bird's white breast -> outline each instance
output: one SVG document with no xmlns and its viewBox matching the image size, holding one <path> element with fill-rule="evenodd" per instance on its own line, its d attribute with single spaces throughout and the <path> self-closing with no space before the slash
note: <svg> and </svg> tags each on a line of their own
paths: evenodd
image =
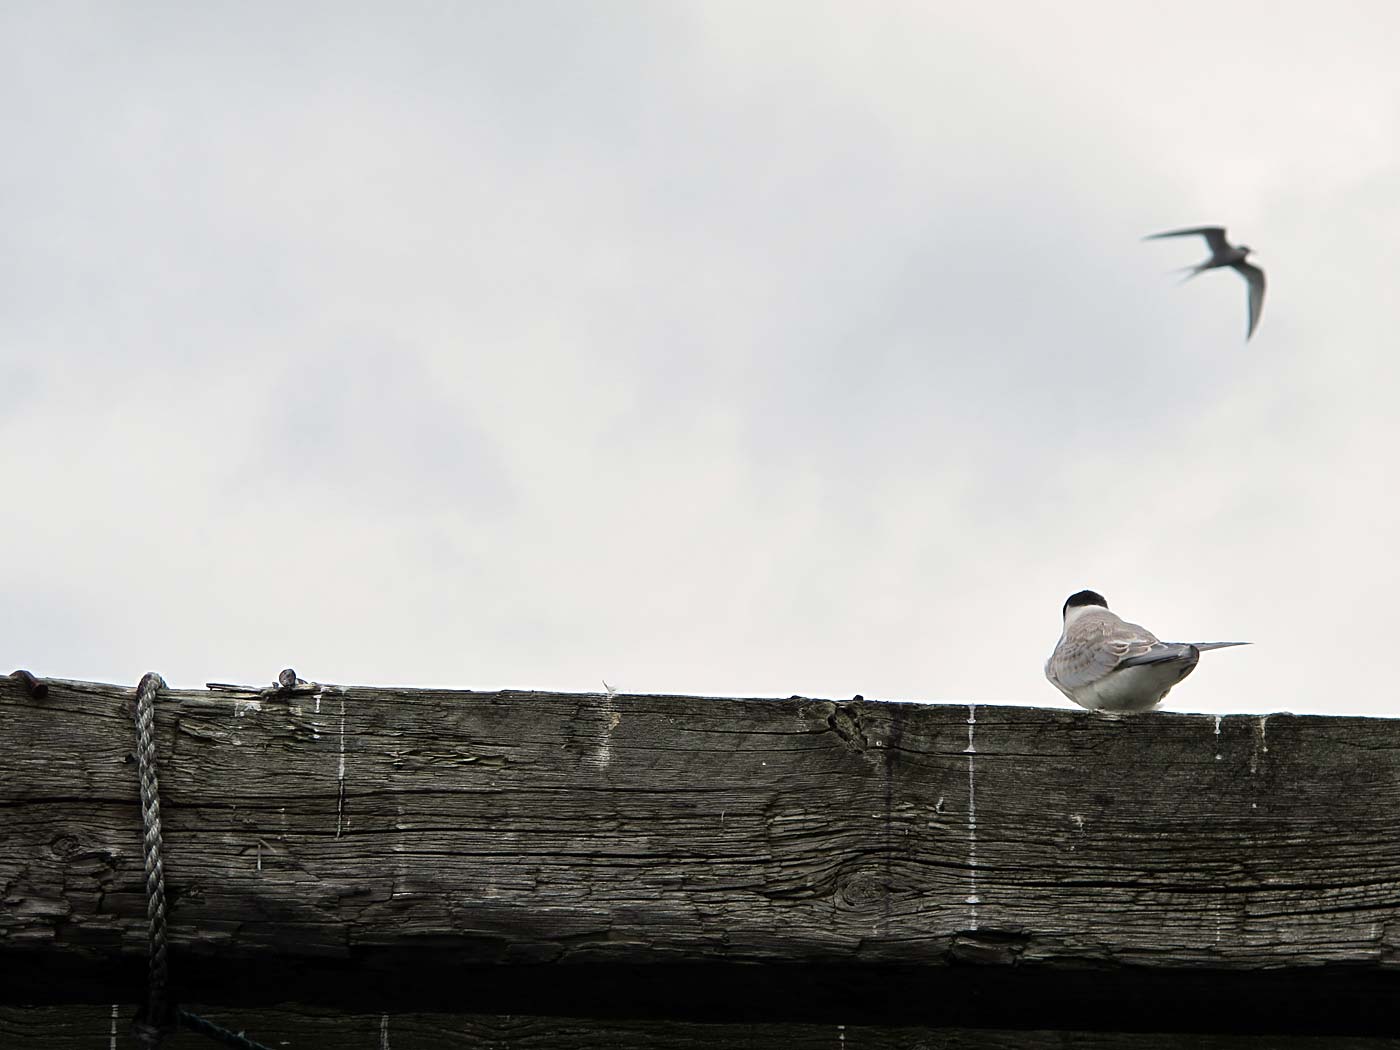
<svg viewBox="0 0 1400 1050">
<path fill-rule="evenodd" d="M 1102 678 L 1083 687 L 1074 698 L 1081 705 L 1092 710 L 1128 713 L 1145 711 L 1157 705 L 1184 676 L 1180 663 L 1173 662 L 1123 668 L 1111 672 Z"/>
</svg>

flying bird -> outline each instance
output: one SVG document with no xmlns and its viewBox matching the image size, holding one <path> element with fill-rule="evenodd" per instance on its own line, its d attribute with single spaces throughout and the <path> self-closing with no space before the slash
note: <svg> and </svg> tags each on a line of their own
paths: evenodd
<svg viewBox="0 0 1400 1050">
<path fill-rule="evenodd" d="M 1248 303 L 1249 315 L 1247 340 L 1252 336 L 1259 322 L 1266 285 L 1264 272 L 1258 267 L 1246 261 L 1252 249 L 1245 245 L 1233 246 L 1227 242 L 1224 227 L 1208 226 L 1169 231 L 1147 236 L 1143 240 L 1196 235 L 1203 235 L 1212 253 L 1211 257 L 1198 265 L 1186 268 L 1190 271 L 1184 280 L 1188 280 L 1209 269 L 1231 267 L 1243 276 L 1248 284 Z"/>
<path fill-rule="evenodd" d="M 1165 643 L 1140 625 L 1126 622 L 1109 610 L 1103 596 L 1089 589 L 1072 594 L 1063 605 L 1063 632 L 1044 669 L 1048 680 L 1071 700 L 1088 709 L 1113 714 L 1140 712 L 1154 707 L 1177 684 L 1194 670 L 1202 651 L 1249 644 L 1245 642 Z"/>
</svg>

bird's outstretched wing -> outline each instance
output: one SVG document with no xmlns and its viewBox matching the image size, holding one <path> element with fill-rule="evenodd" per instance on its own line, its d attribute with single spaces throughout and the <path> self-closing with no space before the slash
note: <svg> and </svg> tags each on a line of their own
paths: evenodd
<svg viewBox="0 0 1400 1050">
<path fill-rule="evenodd" d="M 1217 226 L 1198 227 L 1174 230 L 1146 236 L 1143 240 L 1195 235 L 1199 235 L 1204 237 L 1210 249 L 1214 255 L 1220 255 L 1228 251 L 1229 247 L 1225 234 L 1225 228 Z"/>
<path fill-rule="evenodd" d="M 1248 301 L 1249 309 L 1249 321 L 1247 339 L 1252 337 L 1260 318 L 1266 285 L 1265 273 L 1258 267 L 1242 260 L 1231 265 L 1247 280 L 1249 287 Z"/>
</svg>

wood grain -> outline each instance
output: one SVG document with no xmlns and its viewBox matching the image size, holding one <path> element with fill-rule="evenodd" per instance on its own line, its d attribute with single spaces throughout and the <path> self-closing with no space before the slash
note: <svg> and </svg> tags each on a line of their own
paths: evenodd
<svg viewBox="0 0 1400 1050">
<path fill-rule="evenodd" d="M 412 1009 L 542 1012 L 626 1013 L 628 1001 L 664 1017 L 706 989 L 734 1015 L 965 1020 L 979 1008 L 970 989 L 1020 981 L 1017 1027 L 1034 1026 L 1036 1003 L 1061 1026 L 1120 1023 L 1149 981 L 1204 980 L 1195 1000 L 1246 1030 L 1309 1009 L 1309 996 L 1353 995 L 1346 1016 L 1313 1018 L 1314 1031 L 1382 1032 L 1393 1021 L 1400 903 L 1400 722 L 1287 715 L 1221 718 L 1160 713 L 1115 721 L 1072 710 L 897 703 L 310 687 L 286 696 L 197 691 L 164 694 L 157 713 L 174 978 L 190 997 L 212 1002 L 370 1003 Z M 139 999 L 145 931 L 130 689 L 50 680 L 44 698 L 0 678 L 0 726 L 8 757 L 0 766 L 0 964 L 21 976 L 0 994 L 7 1002 Z M 734 1002 L 757 981 L 817 991 L 798 1006 Z M 831 1001 L 830 990 L 875 980 L 887 992 L 864 1005 Z M 1179 1004 L 1157 1004 L 1158 1021 L 1187 1026 Z"/>
</svg>

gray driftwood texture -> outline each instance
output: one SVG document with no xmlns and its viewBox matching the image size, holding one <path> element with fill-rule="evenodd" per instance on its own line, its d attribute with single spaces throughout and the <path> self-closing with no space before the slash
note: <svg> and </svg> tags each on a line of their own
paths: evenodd
<svg viewBox="0 0 1400 1050">
<path fill-rule="evenodd" d="M 540 1014 L 655 1019 L 1049 1028 L 1378 1034 L 1400 1029 L 1396 976 L 1400 938 L 1400 722 L 1354 718 L 1152 715 L 1113 721 L 1075 710 L 832 701 L 422 691 L 308 686 L 288 693 L 170 691 L 157 712 L 173 984 L 186 1000 L 237 1006 L 290 1000 L 329 1009 Z M 0 994 L 10 1004 L 139 1002 L 145 947 L 140 827 L 128 688 L 53 681 L 42 698 L 14 679 L 0 679 L 0 967 L 16 975 Z"/>
</svg>

